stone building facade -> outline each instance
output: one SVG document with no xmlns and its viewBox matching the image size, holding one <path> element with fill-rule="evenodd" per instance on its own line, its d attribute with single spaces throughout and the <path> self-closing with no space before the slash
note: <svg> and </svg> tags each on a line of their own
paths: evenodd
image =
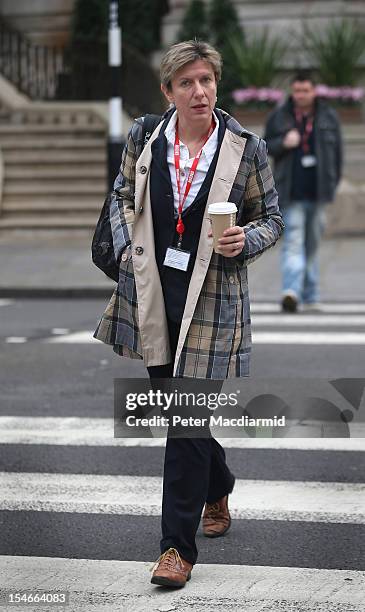
<svg viewBox="0 0 365 612">
<path fill-rule="evenodd" d="M 234 0 L 242 26 L 248 30 L 256 30 L 268 26 L 272 35 L 279 34 L 292 42 L 292 47 L 296 49 L 297 34 L 301 31 L 302 23 L 312 24 L 319 28 L 326 25 L 331 18 L 344 16 L 354 18 L 365 26 L 365 0 Z M 35 42 L 42 44 L 63 44 L 67 39 L 69 31 L 71 17 L 75 0 L 0 0 L 0 13 L 17 29 L 26 33 Z M 185 10 L 189 0 L 169 0 L 170 11 L 165 17 L 163 21 L 162 41 L 164 46 L 174 42 Z M 298 58 L 294 57 L 290 61 L 297 63 Z M 300 57 L 300 48 L 298 52 Z"/>
<path fill-rule="evenodd" d="M 303 24 L 320 29 L 325 27 L 331 19 L 345 17 L 352 18 L 365 28 L 365 0 L 233 0 L 239 16 L 241 25 L 248 32 L 261 30 L 267 26 L 273 36 L 280 36 L 289 43 L 290 51 L 286 58 L 285 63 L 288 68 L 307 65 L 301 48 L 298 43 L 299 38 L 298 34 L 302 33 Z M 163 37 L 163 45 L 166 46 L 174 42 L 189 0 L 170 0 L 170 13 L 164 18 Z M 209 0 L 205 0 L 208 5 Z M 365 57 L 363 62 L 365 66 Z"/>
<path fill-rule="evenodd" d="M 0 16 L 3 16 L 12 27 L 26 35 L 33 42 L 40 45 L 59 46 L 64 46 L 68 39 L 70 28 L 70 24 L 75 0 L 0 0 Z"/>
</svg>

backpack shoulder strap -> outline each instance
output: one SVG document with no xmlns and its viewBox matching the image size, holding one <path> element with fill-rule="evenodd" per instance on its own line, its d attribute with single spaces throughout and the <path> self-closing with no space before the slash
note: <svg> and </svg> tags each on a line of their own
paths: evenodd
<svg viewBox="0 0 365 612">
<path fill-rule="evenodd" d="M 153 132 L 162 119 L 162 116 L 158 115 L 151 114 L 147 114 L 144 119 L 142 137 L 143 147 L 146 145 Z"/>
</svg>

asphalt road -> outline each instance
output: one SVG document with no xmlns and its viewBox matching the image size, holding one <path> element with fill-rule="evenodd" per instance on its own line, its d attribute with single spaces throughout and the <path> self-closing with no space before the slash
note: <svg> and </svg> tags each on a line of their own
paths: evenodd
<svg viewBox="0 0 365 612">
<path fill-rule="evenodd" d="M 0 472 L 35 475 L 55 474 L 65 479 L 65 489 L 69 486 L 68 478 L 75 474 L 95 476 L 95 491 L 99 487 L 97 477 L 125 475 L 134 479 L 137 488 L 144 478 L 162 478 L 164 446 L 121 446 L 62 443 L 51 444 L 33 439 L 29 430 L 29 440 L 17 440 L 15 431 L 23 419 L 41 417 L 40 427 L 44 417 L 111 419 L 113 403 L 113 379 L 119 377 L 145 378 L 147 373 L 141 361 L 121 359 L 109 347 L 86 338 L 88 332 L 93 331 L 106 304 L 104 300 L 5 300 L 0 305 L 1 328 L 0 371 L 1 400 L 0 418 L 14 417 L 14 442 L 0 438 Z M 268 518 L 260 507 L 253 518 L 236 518 L 227 537 L 209 541 L 198 532 L 199 563 L 207 564 L 267 566 L 285 568 L 308 568 L 365 571 L 364 537 L 365 533 L 365 517 L 358 502 L 356 520 L 331 518 L 330 512 L 309 509 L 306 516 L 282 510 L 279 499 L 276 518 Z M 12 556 L 112 560 L 149 561 L 157 557 L 160 534 L 160 517 L 153 513 L 134 511 L 122 514 L 89 510 L 73 512 L 62 506 L 56 511 L 49 511 L 33 496 L 25 510 L 20 490 L 19 496 L 11 506 L 2 505 L 0 511 L 0 555 Z M 264 319 L 265 308 L 253 313 L 253 332 L 259 340 L 254 347 L 251 375 L 255 377 L 287 379 L 288 392 L 295 396 L 300 378 L 305 386 L 307 379 L 363 378 L 365 370 L 365 342 L 355 342 L 365 331 L 365 304 L 359 304 L 356 312 L 327 312 L 316 315 L 317 321 L 300 314 L 287 321 L 269 305 Z M 365 491 L 361 489 L 365 476 L 365 452 L 336 449 L 335 440 L 332 449 L 268 448 L 248 448 L 231 446 L 226 449 L 227 461 L 237 478 L 243 481 L 283 483 L 291 496 L 291 486 L 314 484 L 325 503 L 329 485 L 335 487 L 339 495 L 349 490 L 362 497 L 365 506 Z M 308 334 L 305 342 L 288 343 L 285 339 L 290 333 Z M 259 333 L 281 333 L 282 341 L 272 343 Z M 348 342 L 335 343 L 332 335 L 349 333 Z M 315 339 L 318 333 L 324 334 L 325 341 L 322 345 Z M 329 317 L 343 317 L 343 325 L 335 319 Z M 353 323 L 349 326 L 345 321 L 352 318 Z"/>
<path fill-rule="evenodd" d="M 85 343 L 76 339 L 69 342 L 53 344 L 48 341 L 55 338 L 94 330 L 106 304 L 104 300 L 13 300 L 0 306 L 1 327 L 0 374 L 0 383 L 2 391 L 1 410 L 13 414 L 38 414 L 109 416 L 113 392 L 113 379 L 120 377 L 147 378 L 147 372 L 141 360 L 131 360 L 117 356 L 111 348 L 95 340 Z M 296 387 L 295 379 L 364 377 L 365 372 L 365 344 L 284 344 L 255 344 L 255 332 L 264 329 L 259 323 L 255 324 L 255 317 L 266 316 L 253 312 L 253 345 L 251 376 L 269 378 L 293 378 L 292 390 Z M 334 315 L 321 314 L 316 316 L 320 324 L 300 326 L 299 331 L 312 332 L 313 339 L 320 332 L 333 335 L 342 332 L 358 335 L 365 331 L 365 307 L 362 315 L 341 313 Z M 287 334 L 298 329 L 297 322 L 308 316 L 303 314 L 292 316 L 293 323 L 282 325 L 282 314 L 275 312 L 269 315 L 271 323 L 264 328 L 279 333 L 284 341 Z M 344 321 L 352 317 L 361 317 L 362 323 L 356 323 L 350 327 L 340 324 L 327 326 L 326 322 L 329 316 L 336 316 Z"/>
</svg>

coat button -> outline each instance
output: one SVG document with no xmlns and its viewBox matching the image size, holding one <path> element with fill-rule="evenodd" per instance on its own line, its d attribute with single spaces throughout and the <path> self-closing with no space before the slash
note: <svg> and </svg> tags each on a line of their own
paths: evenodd
<svg viewBox="0 0 365 612">
<path fill-rule="evenodd" d="M 144 251 L 143 247 L 139 246 L 135 248 L 135 253 L 138 255 L 142 255 Z"/>
<path fill-rule="evenodd" d="M 123 253 L 121 258 L 124 263 L 128 258 L 128 257 L 127 253 Z"/>
<path fill-rule="evenodd" d="M 147 171 L 147 167 L 143 165 L 140 168 L 140 172 L 141 174 L 145 174 Z"/>
<path fill-rule="evenodd" d="M 142 214 L 144 209 L 142 205 L 141 205 L 139 209 L 139 213 Z"/>
</svg>

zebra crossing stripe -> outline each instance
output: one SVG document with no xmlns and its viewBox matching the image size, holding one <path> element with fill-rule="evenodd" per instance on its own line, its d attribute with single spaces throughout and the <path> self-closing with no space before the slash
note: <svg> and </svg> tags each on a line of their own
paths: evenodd
<svg viewBox="0 0 365 612">
<path fill-rule="evenodd" d="M 103 609 L 113 612 L 153 612 L 183 609 L 201 612 L 208 610 L 224 610 L 258 612 L 265 610 L 282 610 L 314 612 L 363 612 L 363 593 L 365 572 L 360 571 L 222 564 L 202 564 L 198 561 L 192 571 L 192 578 L 183 590 L 162 589 L 150 584 L 151 568 L 155 559 L 143 561 L 91 560 L 53 557 L 0 556 L 0 590 L 17 590 L 70 591 L 70 609 L 79 612 L 90 612 Z M 156 550 L 156 560 L 159 554 Z"/>
<path fill-rule="evenodd" d="M 258 332 L 253 330 L 253 343 L 258 344 L 296 344 L 319 345 L 365 345 L 365 333 L 327 332 Z M 101 343 L 92 336 L 93 331 L 82 331 L 55 337 L 51 337 L 41 340 L 42 343 L 51 344 L 87 344 L 92 343 L 96 345 Z"/>
<path fill-rule="evenodd" d="M 164 447 L 166 442 L 165 437 L 153 438 L 114 438 L 114 422 L 112 418 L 81 417 L 44 417 L 0 416 L 0 444 L 28 444 L 39 445 L 43 444 L 52 445 L 131 447 L 141 446 L 148 447 Z M 336 451 L 365 451 L 365 431 L 360 423 L 355 424 L 352 431 L 352 424 L 349 423 L 350 432 L 353 437 L 349 438 L 223 438 L 216 437 L 225 448 L 245 448 L 286 449 Z"/>
<path fill-rule="evenodd" d="M 254 344 L 322 345 L 365 345 L 365 332 L 323 331 L 286 331 L 285 327 L 302 327 L 313 326 L 317 327 L 336 326 L 341 327 L 337 320 L 332 318 L 327 323 L 325 318 L 318 319 L 305 317 L 288 319 L 284 319 L 283 324 L 280 318 L 270 317 L 262 320 L 252 317 L 253 330 L 252 335 Z M 48 344 L 93 344 L 97 347 L 101 342 L 93 337 L 93 331 L 84 331 L 45 338 L 39 341 Z M 278 327 L 284 327 L 282 331 L 256 331 L 261 328 L 268 325 Z M 360 325 L 357 318 L 353 323 L 350 319 L 344 323 L 345 327 Z M 365 325 L 365 317 L 364 320 L 361 325 Z M 7 339 L 8 343 L 14 341 Z"/>
<path fill-rule="evenodd" d="M 365 313 L 365 303 L 358 303 L 354 302 L 350 303 L 338 303 L 334 302 L 330 303 L 320 303 L 320 309 L 317 316 L 321 316 L 322 313 L 339 313 L 356 314 Z M 251 313 L 281 313 L 281 305 L 277 302 L 251 302 Z M 301 316 L 306 311 L 299 311 Z"/>
<path fill-rule="evenodd" d="M 333 333 L 323 332 L 257 332 L 253 331 L 252 336 L 252 340 L 254 344 L 274 345 L 365 345 L 365 333 L 351 333 L 335 332 Z"/>
<path fill-rule="evenodd" d="M 49 344 L 62 344 L 66 343 L 77 344 L 93 343 L 95 344 L 99 342 L 93 336 L 93 331 L 80 331 L 72 333 L 48 338 L 42 340 L 41 342 Z"/>
<path fill-rule="evenodd" d="M 41 511 L 104 514 L 123 514 L 157 516 L 161 515 L 162 477 L 116 475 L 72 474 L 0 472 L 0 510 L 21 511 Z M 350 523 L 365 524 L 365 483 L 342 483 L 250 480 L 237 479 L 234 489 L 230 497 L 230 511 L 233 519 L 242 519 Z"/>
<path fill-rule="evenodd" d="M 298 316 L 294 315 L 282 315 L 284 314 L 275 315 L 257 314 L 251 317 L 252 324 L 257 327 L 266 326 L 301 327 L 312 326 L 319 327 L 336 326 L 340 329 L 344 327 L 361 326 L 365 326 L 365 315 L 349 315 L 345 317 L 342 315 L 315 315 L 299 314 Z"/>
</svg>

